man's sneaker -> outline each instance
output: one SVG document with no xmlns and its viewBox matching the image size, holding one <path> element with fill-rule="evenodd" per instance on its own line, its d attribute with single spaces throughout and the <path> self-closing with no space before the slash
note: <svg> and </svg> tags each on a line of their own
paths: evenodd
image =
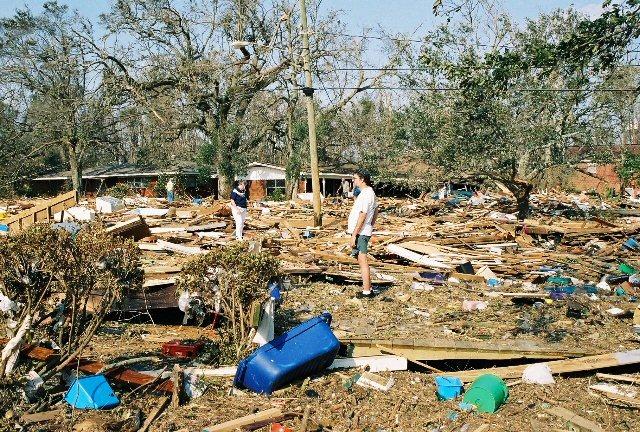
<svg viewBox="0 0 640 432">
<path fill-rule="evenodd" d="M 361 292 L 356 293 L 356 298 L 361 299 L 369 299 L 374 297 L 375 295 L 376 294 L 372 291 L 366 293 L 359 291 Z"/>
</svg>

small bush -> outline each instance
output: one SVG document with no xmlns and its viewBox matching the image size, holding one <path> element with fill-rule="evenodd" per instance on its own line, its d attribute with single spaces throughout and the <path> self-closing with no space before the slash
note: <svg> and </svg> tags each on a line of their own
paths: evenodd
<svg viewBox="0 0 640 432">
<path fill-rule="evenodd" d="M 278 189 L 276 189 L 272 194 L 268 196 L 269 200 L 274 201 L 281 202 L 286 200 L 285 194 L 284 194 L 282 190 Z"/>
<path fill-rule="evenodd" d="M 238 361 L 250 345 L 251 321 L 251 307 L 254 302 L 266 300 L 268 296 L 267 285 L 272 278 L 279 276 L 279 260 L 265 252 L 255 253 L 249 252 L 246 243 L 223 247 L 219 247 L 189 262 L 185 265 L 176 285 L 178 295 L 186 291 L 203 297 L 206 308 L 211 311 L 217 311 L 225 318 L 221 334 L 226 343 L 234 347 L 235 358 L 223 359 L 228 362 Z"/>
<path fill-rule="evenodd" d="M 119 183 L 106 190 L 105 195 L 110 196 L 121 199 L 128 196 L 132 196 L 137 194 L 136 190 L 131 186 L 125 183 Z"/>
<path fill-rule="evenodd" d="M 58 372 L 84 349 L 114 304 L 126 289 L 141 289 L 143 273 L 139 265 L 139 250 L 132 241 L 112 237 L 97 226 L 88 226 L 75 235 L 47 225 L 37 225 L 14 236 L 0 239 L 0 289 L 3 299 L 10 307 L 5 307 L 3 329 L 8 338 L 15 338 L 21 342 L 34 332 L 39 339 L 55 342 L 60 348 L 58 361 L 45 365 L 43 379 L 49 378 L 53 373 Z M 0 366 L 0 377 L 12 371 L 11 362 L 5 361 Z M 19 342 L 14 352 L 17 358 Z"/>
</svg>

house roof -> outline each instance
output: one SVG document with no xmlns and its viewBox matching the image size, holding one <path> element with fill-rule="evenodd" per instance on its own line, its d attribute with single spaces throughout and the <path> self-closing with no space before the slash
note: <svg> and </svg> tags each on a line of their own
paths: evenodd
<svg viewBox="0 0 640 432">
<path fill-rule="evenodd" d="M 118 177 L 139 177 L 165 175 L 198 175 L 198 170 L 195 164 L 187 162 L 179 162 L 169 166 L 161 168 L 131 164 L 115 164 L 104 166 L 83 169 L 82 176 L 85 179 L 102 179 Z M 69 170 L 33 178 L 32 181 L 41 181 L 64 180 L 70 179 L 71 174 Z M 212 177 L 216 177 L 215 173 Z"/>
<path fill-rule="evenodd" d="M 321 167 L 320 177 L 329 178 L 341 179 L 346 178 L 351 178 L 352 174 L 351 172 L 347 173 L 336 172 L 336 170 L 327 171 L 329 170 L 323 171 Z M 284 172 L 286 171 L 286 168 L 280 166 L 258 162 L 253 162 L 248 165 L 249 169 L 253 167 L 264 167 Z M 309 172 L 301 171 L 300 175 L 303 177 L 310 177 L 311 175 Z"/>
</svg>

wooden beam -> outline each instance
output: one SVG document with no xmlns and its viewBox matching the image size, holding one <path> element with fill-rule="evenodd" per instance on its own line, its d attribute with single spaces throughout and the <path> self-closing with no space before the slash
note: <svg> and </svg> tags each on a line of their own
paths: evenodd
<svg viewBox="0 0 640 432">
<path fill-rule="evenodd" d="M 64 415 L 65 411 L 64 409 L 57 409 L 55 410 L 47 411 L 30 414 L 23 414 L 20 418 L 20 423 L 23 425 L 27 425 L 47 421 L 51 421 L 59 418 Z"/>
<path fill-rule="evenodd" d="M 416 263 L 423 266 L 428 267 L 440 269 L 452 269 L 453 267 L 438 260 L 430 258 L 424 255 L 411 251 L 396 244 L 390 244 L 385 248 L 389 253 L 394 254 L 408 260 Z"/>
<path fill-rule="evenodd" d="M 630 351 L 618 352 L 572 359 L 551 361 L 545 363 L 551 370 L 552 374 L 558 374 L 585 371 L 640 363 L 640 349 Z M 516 379 L 521 377 L 524 370 L 528 365 L 513 366 L 454 372 L 449 372 L 443 375 L 459 377 L 463 382 L 471 382 L 481 375 L 488 373 L 494 374 L 504 379 Z"/>
<path fill-rule="evenodd" d="M 561 407 L 555 407 L 545 410 L 549 413 L 556 416 L 561 418 L 574 425 L 584 430 L 592 432 L 604 432 L 604 429 L 594 422 L 582 417 L 575 413 L 571 411 Z"/>
<path fill-rule="evenodd" d="M 612 381 L 632 383 L 636 384 L 640 384 L 640 377 L 635 377 L 624 375 L 617 375 L 601 373 L 597 373 L 596 378 L 607 381 Z"/>
<path fill-rule="evenodd" d="M 274 422 L 281 421 L 284 416 L 282 411 L 278 408 L 273 408 L 262 411 L 222 423 L 204 428 L 202 432 L 230 432 L 238 429 L 251 427 L 252 425 L 259 424 L 266 422 Z"/>
<path fill-rule="evenodd" d="M 341 339 L 342 343 L 348 345 L 350 349 L 349 353 L 352 357 L 378 355 L 384 350 L 411 360 L 439 360 L 472 359 L 495 360 L 524 358 L 537 359 L 554 359 L 572 357 L 580 357 L 590 353 L 582 351 L 559 350 L 555 345 L 537 345 L 529 342 L 515 341 L 508 343 L 486 343 L 445 339 L 426 338 L 416 339 L 354 339 Z"/>
<path fill-rule="evenodd" d="M 161 247 L 165 250 L 183 254 L 190 255 L 203 254 L 207 252 L 198 247 L 189 246 L 185 246 L 177 244 L 162 240 L 157 240 L 156 244 Z"/>
<path fill-rule="evenodd" d="M 105 232 L 115 236 L 123 236 L 132 237 L 135 239 L 142 239 L 150 234 L 149 228 L 142 216 L 137 216 L 121 222 L 119 222 L 112 226 L 105 229 Z"/>
<path fill-rule="evenodd" d="M 141 428 L 137 432 L 147 432 L 152 423 L 155 421 L 166 408 L 171 400 L 171 398 L 165 395 L 161 400 L 157 407 L 151 412 L 150 412 Z"/>
</svg>

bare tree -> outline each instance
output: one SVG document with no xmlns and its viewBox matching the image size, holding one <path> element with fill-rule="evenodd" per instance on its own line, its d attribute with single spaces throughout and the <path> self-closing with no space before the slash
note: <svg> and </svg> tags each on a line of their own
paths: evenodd
<svg viewBox="0 0 640 432">
<path fill-rule="evenodd" d="M 100 64 L 93 60 L 87 45 L 76 35 L 79 28 L 91 29 L 88 25 L 82 24 L 79 18 L 69 14 L 67 8 L 54 2 L 47 2 L 41 15 L 34 15 L 28 10 L 17 11 L 16 16 L 0 20 L 0 91 L 5 99 L 14 101 L 12 108 L 20 113 L 17 118 L 23 130 L 31 135 L 31 139 L 43 147 L 58 146 L 70 168 L 73 187 L 80 191 L 83 162 L 89 148 L 109 140 L 109 122 L 105 120 L 110 114 L 110 100 L 103 91 Z"/>
</svg>

